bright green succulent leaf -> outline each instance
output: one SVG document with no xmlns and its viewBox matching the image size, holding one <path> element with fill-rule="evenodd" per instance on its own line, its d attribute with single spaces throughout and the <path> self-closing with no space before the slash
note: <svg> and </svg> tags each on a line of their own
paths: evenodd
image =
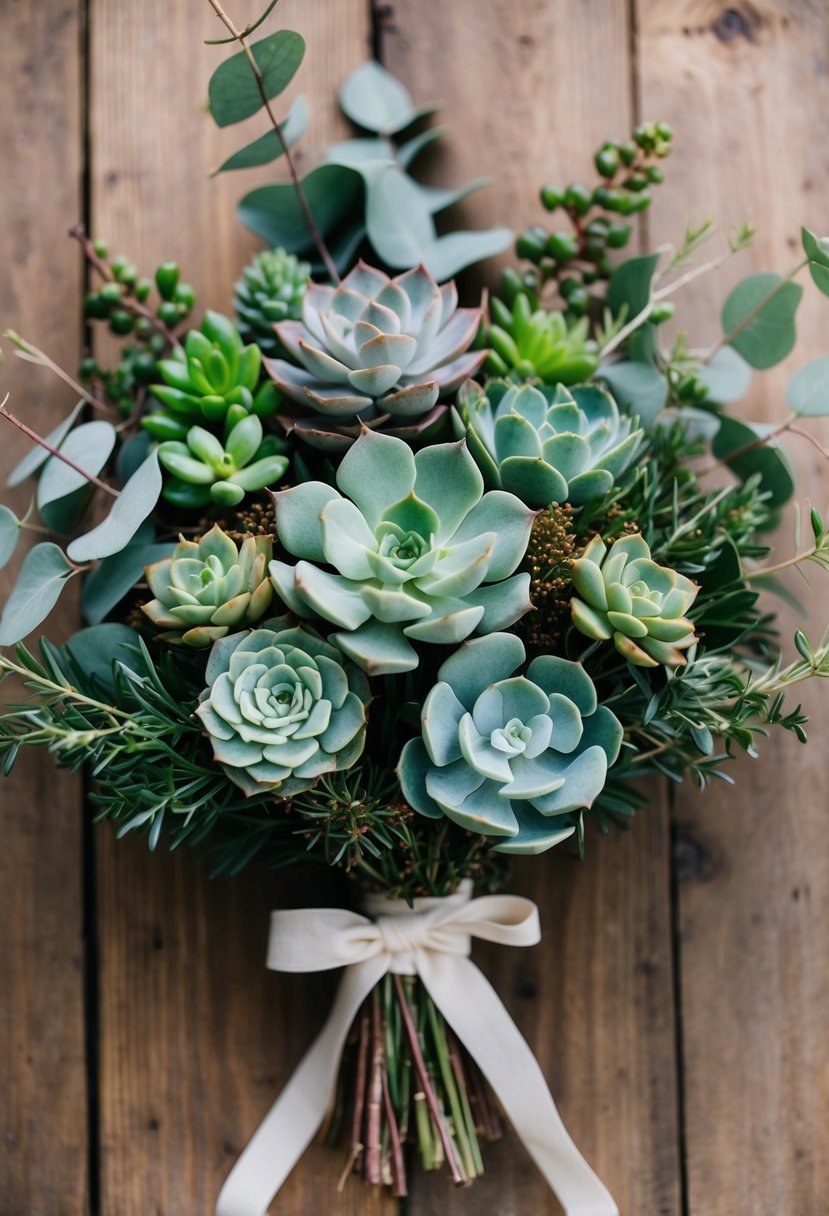
<svg viewBox="0 0 829 1216">
<path fill-rule="evenodd" d="M 760 477 L 761 488 L 770 494 L 769 504 L 776 507 L 783 505 L 792 495 L 795 483 L 789 464 L 781 447 L 773 442 L 757 444 L 763 429 L 724 415 L 712 444 L 712 452 L 716 459 L 727 462 L 732 471 L 743 481 L 756 472 Z"/>
<path fill-rule="evenodd" d="M 742 398 L 748 390 L 751 379 L 751 367 L 735 349 L 730 346 L 723 346 L 714 355 L 696 374 L 695 379 L 707 389 L 707 400 L 720 404 L 728 404 Z"/>
<path fill-rule="evenodd" d="M 44 466 L 38 482 L 37 501 L 40 510 L 50 503 L 63 499 L 89 484 L 90 478 L 98 475 L 107 463 L 116 443 L 116 432 L 111 424 L 102 420 L 96 420 L 81 425 L 68 433 L 60 448 L 61 453 L 73 461 L 90 476 L 86 477 L 57 456 L 52 456 Z"/>
<path fill-rule="evenodd" d="M 638 416 L 641 425 L 647 428 L 651 427 L 667 401 L 668 387 L 665 377 L 650 363 L 626 361 L 601 366 L 596 375 L 606 382 L 621 409 L 633 416 Z"/>
<path fill-rule="evenodd" d="M 49 542 L 35 545 L 27 554 L 16 583 L 9 596 L 0 619 L 0 645 L 12 645 L 23 639 L 43 622 L 56 603 L 65 583 L 76 571 L 62 550 L 55 544 Z"/>
<path fill-rule="evenodd" d="M 369 240 L 377 253 L 388 266 L 398 269 L 411 267 L 425 261 L 429 251 L 436 241 L 436 230 L 429 210 L 416 184 L 397 167 L 389 167 L 372 179 L 367 188 L 366 222 Z"/>
<path fill-rule="evenodd" d="M 339 97 L 340 105 L 345 113 L 356 125 L 375 132 L 393 134 L 410 125 L 416 118 L 432 111 L 435 107 L 431 106 L 415 108 L 409 93 L 403 84 L 378 62 L 372 58 L 350 73 L 341 86 Z"/>
<path fill-rule="evenodd" d="M 104 693 L 111 694 L 114 690 L 113 664 L 120 661 L 134 666 L 135 656 L 131 649 L 139 645 L 139 635 L 132 628 L 120 623 L 109 622 L 90 626 L 79 630 L 58 650 L 58 659 L 70 660 L 70 670 L 67 674 L 71 676 L 71 666 L 83 673 L 84 679 L 98 685 Z"/>
<path fill-rule="evenodd" d="M 218 67 L 211 77 L 208 88 L 209 105 L 212 116 L 220 128 L 239 122 L 255 113 L 264 105 L 259 85 L 244 50 L 240 51 Z M 262 77 L 262 87 L 268 99 L 275 97 L 287 87 L 301 63 L 305 47 L 304 39 L 295 31 L 281 30 L 252 45 L 251 50 Z"/>
<path fill-rule="evenodd" d="M 781 276 L 769 272 L 750 276 L 738 283 L 726 299 L 722 312 L 722 325 L 726 340 L 753 368 L 761 370 L 775 365 L 787 356 L 794 347 L 796 339 L 795 314 L 804 290 L 799 285 L 783 280 Z"/>
<path fill-rule="evenodd" d="M 127 594 L 137 582 L 143 579 L 144 568 L 169 556 L 173 549 L 172 543 L 154 543 L 154 530 L 151 524 L 145 521 L 130 544 L 123 550 L 101 561 L 84 579 L 81 600 L 81 608 L 84 619 L 91 625 L 99 624 Z"/>
<path fill-rule="evenodd" d="M 20 525 L 16 516 L 6 505 L 0 505 L 0 570 L 6 565 L 15 552 L 20 536 Z"/>
<path fill-rule="evenodd" d="M 816 263 L 825 268 L 829 268 L 829 237 L 819 237 L 806 227 L 802 226 L 801 231 L 803 250 L 811 262 Z"/>
<path fill-rule="evenodd" d="M 299 96 L 294 101 L 285 120 L 279 123 L 282 140 L 272 128 L 224 161 L 210 176 L 223 172 L 255 167 L 270 163 L 282 156 L 286 148 L 291 149 L 305 133 L 309 118 L 307 106 L 303 97 Z"/>
<path fill-rule="evenodd" d="M 631 258 L 621 263 L 612 274 L 607 290 L 607 303 L 615 317 L 627 305 L 627 320 L 631 321 L 642 312 L 650 301 L 653 277 L 660 258 L 660 253 L 652 253 Z"/>
<path fill-rule="evenodd" d="M 824 295 L 829 296 L 829 269 L 820 263 L 810 262 L 809 269 L 813 282 Z"/>
<path fill-rule="evenodd" d="M 298 201 L 294 187 L 288 183 L 259 187 L 244 196 L 236 209 L 242 223 L 272 247 L 282 247 L 288 252 L 303 256 L 316 254 L 316 248 Z M 352 228 L 355 214 L 362 215 L 363 179 L 357 171 L 342 165 L 323 164 L 311 171 L 302 181 L 302 188 L 314 219 L 321 233 L 325 238 L 345 227 Z"/>
<path fill-rule="evenodd" d="M 161 491 L 162 479 L 157 453 L 153 451 L 124 486 L 106 518 L 96 528 L 73 541 L 66 550 L 72 560 L 81 562 L 108 557 L 124 549 L 156 505 Z"/>
<path fill-rule="evenodd" d="M 803 416 L 823 416 L 829 414 L 829 356 L 823 356 L 803 366 L 795 372 L 787 387 L 786 394 L 787 402 L 794 413 Z"/>
<path fill-rule="evenodd" d="M 9 487 L 17 486 L 35 473 L 50 457 L 49 451 L 37 444 L 15 467 L 9 475 L 6 482 Z M 52 447 L 59 447 L 64 438 L 71 429 L 84 405 L 82 401 L 77 404 L 69 415 L 51 432 L 45 438 Z"/>
</svg>

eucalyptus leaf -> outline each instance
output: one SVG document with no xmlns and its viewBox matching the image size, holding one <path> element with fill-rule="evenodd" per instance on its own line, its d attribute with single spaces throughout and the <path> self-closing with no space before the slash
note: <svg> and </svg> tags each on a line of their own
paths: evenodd
<svg viewBox="0 0 829 1216">
<path fill-rule="evenodd" d="M 360 138 L 338 142 L 328 147 L 325 154 L 325 162 L 354 168 L 361 172 L 366 164 L 384 163 L 389 164 L 396 163 L 394 148 L 388 140 L 383 138 Z"/>
<path fill-rule="evenodd" d="M 235 153 L 214 170 L 211 177 L 223 172 L 255 167 L 270 163 L 282 156 L 284 152 L 283 143 L 290 150 L 306 132 L 309 116 L 307 106 L 303 97 L 298 95 L 291 107 L 287 116 L 279 125 L 282 138 L 281 142 L 275 130 L 270 129 L 261 136 Z"/>
<path fill-rule="evenodd" d="M 464 268 L 502 252 L 511 245 L 513 238 L 512 230 L 505 228 L 453 232 L 438 238 L 425 254 L 424 261 L 426 267 L 438 282 L 444 282 L 452 278 Z"/>
<path fill-rule="evenodd" d="M 829 269 L 829 237 L 819 237 L 804 225 L 801 229 L 803 250 L 810 261 L 818 264 Z"/>
<path fill-rule="evenodd" d="M 448 132 L 446 127 L 430 127 L 399 146 L 396 152 L 396 160 L 401 167 L 408 168 L 422 151 L 432 143 L 441 138 Z"/>
<path fill-rule="evenodd" d="M 102 560 L 84 579 L 81 600 L 81 608 L 84 619 L 91 624 L 99 624 L 143 577 L 145 567 L 170 556 L 174 547 L 172 543 L 155 543 L 153 526 L 146 520 L 137 532 L 131 543 L 120 552 Z"/>
<path fill-rule="evenodd" d="M 6 565 L 15 552 L 20 536 L 20 524 L 15 514 L 6 505 L 0 505 L 0 570 Z"/>
<path fill-rule="evenodd" d="M 66 536 L 76 531 L 88 510 L 95 493 L 94 487 L 86 480 L 80 487 L 70 494 L 43 505 L 39 512 L 42 524 L 51 531 Z"/>
<path fill-rule="evenodd" d="M 162 478 L 156 451 L 154 449 L 124 486 L 106 518 L 96 528 L 73 541 L 66 550 L 72 560 L 81 562 L 108 557 L 125 548 L 133 537 L 141 524 L 150 515 L 158 500 L 162 485 Z"/>
<path fill-rule="evenodd" d="M 427 186 L 414 182 L 426 202 L 430 213 L 436 214 L 461 201 L 472 194 L 492 183 L 490 178 L 479 178 L 470 181 L 462 186 L 455 188 L 446 188 Z"/>
<path fill-rule="evenodd" d="M 0 619 L 0 645 L 12 645 L 23 639 L 43 622 L 56 603 L 65 583 L 76 571 L 61 549 L 51 541 L 33 547 L 25 558 L 16 583 L 9 596 Z"/>
<path fill-rule="evenodd" d="M 119 481 L 123 484 L 129 479 L 148 455 L 152 441 L 149 435 L 145 430 L 132 435 L 121 445 L 116 458 L 116 471 Z"/>
<path fill-rule="evenodd" d="M 407 127 L 418 117 L 431 111 L 434 107 L 414 108 L 409 92 L 403 84 L 378 62 L 372 58 L 351 72 L 342 84 L 339 95 L 340 105 L 347 116 L 358 126 L 375 132 L 393 134 Z"/>
<path fill-rule="evenodd" d="M 398 167 L 389 167 L 372 179 L 368 186 L 366 221 L 368 237 L 375 251 L 388 266 L 396 269 L 409 268 L 426 261 L 429 250 L 435 243 L 437 235 L 430 211 L 417 185 Z"/>
<path fill-rule="evenodd" d="M 696 374 L 696 379 L 707 389 L 707 399 L 718 404 L 727 404 L 743 398 L 748 390 L 751 379 L 751 367 L 736 350 L 729 346 L 723 346 L 714 355 Z"/>
<path fill-rule="evenodd" d="M 78 630 L 58 651 L 58 660 L 62 668 L 70 667 L 66 674 L 72 679 L 72 665 L 84 679 L 84 684 L 96 685 L 107 694 L 114 692 L 114 664 L 121 661 L 132 665 L 136 660 L 131 649 L 139 646 L 139 636 L 135 630 L 121 623 L 107 622 Z"/>
<path fill-rule="evenodd" d="M 116 434 L 114 427 L 101 419 L 82 424 L 69 432 L 60 446 L 60 452 L 73 461 L 90 476 L 85 476 L 57 456 L 51 456 L 43 468 L 38 482 L 37 493 L 37 503 L 40 510 L 50 503 L 60 500 L 89 484 L 90 478 L 98 475 L 106 464 L 115 446 Z"/>
<path fill-rule="evenodd" d="M 793 412 L 802 416 L 824 416 L 829 414 L 829 356 L 824 356 L 805 365 L 795 372 L 787 387 L 786 394 L 787 402 Z"/>
<path fill-rule="evenodd" d="M 631 321 L 643 311 L 650 301 L 653 277 L 660 258 L 659 252 L 633 257 L 621 263 L 612 274 L 609 282 L 607 294 L 607 304 L 614 316 L 617 316 L 625 305 L 627 306 L 626 320 Z"/>
<path fill-rule="evenodd" d="M 755 369 L 765 369 L 775 365 L 787 356 L 795 345 L 796 333 L 794 319 L 803 291 L 802 287 L 770 272 L 750 276 L 738 283 L 726 299 L 722 313 L 722 326 L 728 343 Z"/>
<path fill-rule="evenodd" d="M 824 295 L 829 296 L 829 269 L 823 265 L 815 262 L 809 262 L 809 268 L 810 274 L 814 283 Z"/>
<path fill-rule="evenodd" d="M 292 185 L 287 183 L 260 187 L 243 196 L 236 210 L 242 223 L 272 247 L 283 247 L 288 252 L 302 256 L 315 255 L 316 248 Z M 303 191 L 315 221 L 325 238 L 346 228 L 352 228 L 356 219 L 361 216 L 364 188 L 361 174 L 343 165 L 323 164 L 311 171 L 302 181 Z"/>
<path fill-rule="evenodd" d="M 255 114 L 263 105 L 259 85 L 244 51 L 240 51 L 224 62 L 214 71 L 208 86 L 209 107 L 214 120 L 219 127 L 231 125 Z M 304 39 L 295 31 L 281 30 L 251 45 L 250 49 L 263 78 L 262 86 L 268 99 L 275 97 L 287 87 L 302 62 L 305 46 Z"/>
<path fill-rule="evenodd" d="M 759 474 L 761 489 L 770 494 L 769 503 L 774 507 L 782 506 L 792 495 L 795 487 L 794 478 L 786 456 L 779 444 L 773 440 L 760 444 L 755 441 L 762 436 L 763 428 L 757 424 L 753 426 L 728 416 L 723 416 L 717 433 L 712 444 L 712 453 L 716 459 L 727 462 L 729 468 L 743 481 L 753 474 Z"/>
<path fill-rule="evenodd" d="M 668 386 L 665 377 L 649 362 L 622 361 L 602 365 L 595 375 L 607 383 L 620 408 L 630 415 L 638 416 L 641 426 L 651 428 L 664 406 L 668 395 Z"/>
<path fill-rule="evenodd" d="M 6 484 L 10 487 L 16 486 L 34 474 L 50 457 L 50 453 L 40 445 L 36 445 L 15 467 L 9 475 Z M 52 447 L 59 447 L 63 439 L 71 429 L 84 406 L 84 402 L 80 401 L 66 418 L 51 432 L 45 438 Z"/>
</svg>

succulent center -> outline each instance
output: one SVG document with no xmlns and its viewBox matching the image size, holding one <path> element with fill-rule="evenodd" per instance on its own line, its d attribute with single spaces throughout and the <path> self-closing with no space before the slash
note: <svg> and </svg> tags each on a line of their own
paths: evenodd
<svg viewBox="0 0 829 1216">
<path fill-rule="evenodd" d="M 644 599 L 658 605 L 662 600 L 662 596 L 659 591 L 651 588 L 642 580 L 637 580 L 628 586 L 627 590 L 632 597 Z"/>
<path fill-rule="evenodd" d="M 505 726 L 493 730 L 490 737 L 490 741 L 493 747 L 502 752 L 512 755 L 522 754 L 533 737 L 533 730 L 516 717 L 509 720 Z"/>
<path fill-rule="evenodd" d="M 411 531 L 404 532 L 400 529 L 387 530 L 381 537 L 378 549 L 379 553 L 395 566 L 401 569 L 407 569 L 425 553 L 431 548 L 431 543 L 415 532 Z"/>
</svg>

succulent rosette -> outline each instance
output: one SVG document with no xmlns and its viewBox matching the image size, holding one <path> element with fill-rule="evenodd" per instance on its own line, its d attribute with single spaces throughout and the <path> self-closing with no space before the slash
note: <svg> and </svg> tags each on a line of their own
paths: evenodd
<svg viewBox="0 0 829 1216">
<path fill-rule="evenodd" d="M 199 330 L 189 331 L 182 347 L 176 347 L 170 357 L 158 363 L 164 383 L 151 385 L 152 396 L 169 410 L 174 417 L 184 422 L 222 421 L 232 405 L 239 405 L 247 412 L 252 410 L 261 367 L 261 351 L 255 344 L 245 346 L 238 332 L 230 320 L 219 313 L 206 311 Z"/>
<path fill-rule="evenodd" d="M 484 388 L 469 380 L 458 395 L 457 408 L 452 409 L 454 433 L 467 437 L 470 451 L 481 468 L 487 483 L 513 492 L 531 507 L 546 507 L 552 502 L 580 505 L 611 490 L 617 478 L 627 469 L 639 449 L 643 434 L 631 418 L 621 414 L 615 401 L 606 391 L 588 384 L 568 389 L 561 385 L 554 389 L 534 385 L 512 386 L 502 381 L 491 382 Z"/>
<path fill-rule="evenodd" d="M 246 337 L 253 338 L 263 352 L 272 355 L 284 353 L 275 333 L 275 324 L 289 319 L 297 320 L 301 317 L 302 301 L 309 280 L 310 265 L 281 248 L 263 250 L 246 266 L 234 288 L 234 308 L 239 328 Z"/>
<path fill-rule="evenodd" d="M 438 681 L 426 697 L 421 717 L 422 736 L 405 743 L 397 769 L 404 797 L 415 810 L 434 819 L 444 815 L 466 829 L 499 838 L 495 851 L 520 854 L 542 852 L 574 833 L 574 824 L 561 817 L 591 806 L 605 784 L 607 769 L 617 760 L 623 729 L 612 711 L 597 704 L 596 688 L 581 665 L 550 654 L 534 658 L 522 675 L 526 650 L 517 635 L 495 633 L 463 643 L 439 668 Z"/>
<path fill-rule="evenodd" d="M 526 293 L 518 292 L 510 308 L 495 296 L 490 302 L 491 324 L 487 332 L 487 343 L 491 348 L 486 361 L 486 370 L 493 376 L 506 376 L 511 373 L 522 379 L 538 378 L 547 384 L 575 384 L 589 378 L 599 365 L 598 345 L 589 336 L 589 320 L 585 317 L 569 324 L 562 312 L 549 312 L 533 307 Z"/>
<path fill-rule="evenodd" d="M 274 494 L 277 536 L 285 549 L 301 559 L 294 567 L 278 559 L 269 564 L 274 586 L 286 605 L 299 616 L 317 616 L 339 627 L 334 637 L 340 647 L 372 675 L 414 670 L 419 660 L 411 641 L 453 646 L 475 631 L 486 633 L 509 627 L 530 608 L 528 573 L 514 574 L 525 552 L 534 515 L 514 496 L 501 490 L 483 494 L 483 478 L 463 443 L 433 445 L 414 454 L 404 441 L 366 430 L 342 460 L 336 478 L 338 489 L 320 482 L 311 482 Z"/>
<path fill-rule="evenodd" d="M 211 742 L 215 758 L 230 779 L 249 796 L 271 789 L 280 797 L 291 796 L 310 788 L 321 775 L 350 768 L 361 755 L 365 740 L 366 708 L 369 698 L 368 682 L 362 672 L 334 647 L 309 628 L 292 625 L 289 617 L 273 618 L 254 630 L 227 636 L 214 644 L 206 669 L 207 684 L 196 712 Z"/>
<path fill-rule="evenodd" d="M 162 494 L 165 499 L 177 506 L 195 508 L 214 503 L 227 506 L 238 505 L 247 494 L 278 482 L 290 463 L 284 452 L 286 441 L 272 434 L 264 435 L 261 420 L 255 414 L 244 414 L 229 432 L 224 442 L 203 427 L 191 426 L 187 431 L 184 440 L 167 440 L 159 445 L 158 456 L 162 467 L 173 476 L 165 482 Z"/>
<path fill-rule="evenodd" d="M 273 592 L 267 568 L 272 555 L 272 539 L 266 536 L 248 536 L 238 546 L 218 525 L 214 526 L 197 541 L 181 539 L 170 556 L 147 567 L 144 574 L 155 598 L 141 607 L 156 628 L 162 630 L 159 639 L 195 647 L 206 647 L 230 632 L 257 622 L 269 608 Z"/>
<path fill-rule="evenodd" d="M 684 664 L 686 660 L 682 652 L 697 641 L 693 623 L 686 616 L 699 590 L 698 585 L 680 573 L 656 563 L 644 538 L 638 534 L 619 538 L 608 548 L 597 534 L 572 566 L 572 581 L 577 593 L 571 600 L 572 623 L 588 637 L 613 641 L 618 651 L 632 664 L 653 667 L 661 664 L 672 667 Z"/>
<path fill-rule="evenodd" d="M 455 283 L 439 286 L 422 265 L 393 278 L 361 261 L 336 288 L 310 283 L 303 300 L 302 321 L 285 321 L 276 325 L 277 336 L 294 361 L 266 360 L 266 367 L 278 387 L 311 417 L 300 416 L 289 423 L 299 435 L 317 447 L 344 449 L 360 434 L 360 423 L 409 436 L 424 433 L 445 410 L 437 405 L 439 398 L 452 391 L 481 367 L 487 351 L 468 351 L 481 322 L 481 309 L 459 309 Z"/>
</svg>

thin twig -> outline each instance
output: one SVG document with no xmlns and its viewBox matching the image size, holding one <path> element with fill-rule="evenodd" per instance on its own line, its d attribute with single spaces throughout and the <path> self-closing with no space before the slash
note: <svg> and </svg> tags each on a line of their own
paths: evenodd
<svg viewBox="0 0 829 1216">
<path fill-rule="evenodd" d="M 382 1087 L 383 1099 L 390 1140 L 392 1187 L 394 1196 L 401 1198 L 407 1196 L 406 1171 L 400 1136 L 389 1089 L 388 1071 L 386 1067 L 382 1071 Z"/>
<path fill-rule="evenodd" d="M 372 993 L 371 1012 L 371 1065 L 366 1114 L 366 1128 L 364 1166 L 366 1180 L 370 1183 L 378 1184 L 382 1182 L 380 1128 L 382 1108 L 384 1054 L 379 1007 L 379 995 L 376 987 Z"/>
<path fill-rule="evenodd" d="M 51 444 L 44 438 L 27 426 L 14 415 L 6 409 L 5 404 L 8 399 L 8 394 L 0 406 L 0 415 L 7 420 L 34 442 L 59 459 L 92 484 L 114 498 L 120 497 L 118 491 L 84 469 L 73 460 Z"/>
<path fill-rule="evenodd" d="M 148 308 L 132 297 L 125 294 L 119 303 L 122 308 L 136 316 L 146 319 L 164 338 L 171 347 L 181 347 L 181 342 L 175 333 Z M 88 261 L 105 281 L 117 281 L 109 266 L 97 255 L 82 223 L 78 223 L 68 230 L 68 234 L 79 242 Z"/>
<path fill-rule="evenodd" d="M 351 1151 L 349 1159 L 339 1181 L 337 1190 L 341 1192 L 344 1188 L 347 1177 L 352 1171 L 362 1155 L 364 1146 L 362 1132 L 367 1084 L 369 1029 L 368 1013 L 364 1010 L 360 1018 L 360 1027 L 355 1080 L 355 1092 L 352 1116 Z"/>
<path fill-rule="evenodd" d="M 311 211 L 303 190 L 291 153 L 270 103 L 260 68 L 246 40 L 246 31 L 239 31 L 224 10 L 218 0 L 207 0 L 215 13 L 242 48 L 254 74 L 263 104 L 279 141 L 306 224 L 331 280 L 336 283 L 340 283 L 340 276 Z"/>
<path fill-rule="evenodd" d="M 62 368 L 43 351 L 21 338 L 14 330 L 6 330 L 4 335 L 14 344 L 16 357 L 35 365 L 44 367 L 53 372 L 56 376 L 73 389 L 73 391 L 95 410 L 111 416 L 114 412 L 109 405 L 92 394 L 76 381 Z"/>
</svg>

